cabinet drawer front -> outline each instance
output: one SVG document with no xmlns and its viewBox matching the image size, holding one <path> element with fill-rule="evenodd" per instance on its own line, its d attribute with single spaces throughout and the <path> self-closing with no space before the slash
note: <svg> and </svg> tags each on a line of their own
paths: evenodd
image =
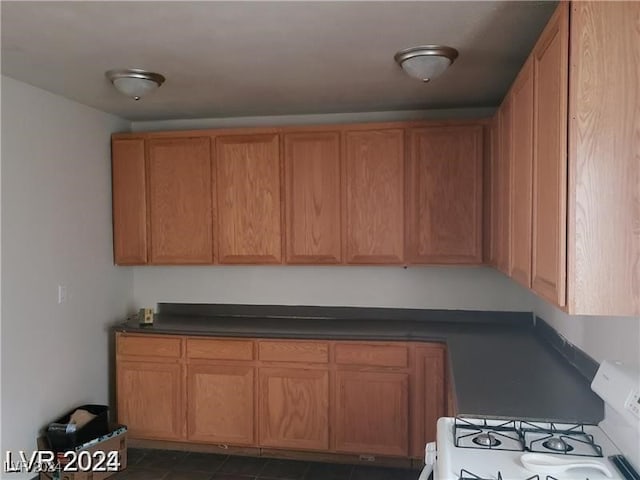
<svg viewBox="0 0 640 480">
<path fill-rule="evenodd" d="M 323 363 L 328 363 L 328 344 L 324 343 L 289 341 L 265 341 L 259 343 L 259 359 L 263 361 L 300 362 Z"/>
<path fill-rule="evenodd" d="M 187 358 L 227 360 L 253 360 L 253 342 L 245 340 L 200 339 L 188 338 L 186 348 Z"/>
<path fill-rule="evenodd" d="M 118 355 L 135 356 L 149 356 L 160 357 L 177 358 L 181 356 L 181 340 L 178 338 L 168 338 L 125 336 L 118 337 L 117 348 Z"/>
<path fill-rule="evenodd" d="M 406 346 L 402 345 L 374 345 L 352 344 L 337 344 L 335 347 L 335 364 L 346 365 L 381 366 L 384 367 L 407 367 L 408 363 L 408 351 Z"/>
</svg>

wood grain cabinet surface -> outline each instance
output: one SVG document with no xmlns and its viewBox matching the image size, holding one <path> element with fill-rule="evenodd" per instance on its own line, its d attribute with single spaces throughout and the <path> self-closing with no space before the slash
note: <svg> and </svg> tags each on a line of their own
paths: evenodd
<svg viewBox="0 0 640 480">
<path fill-rule="evenodd" d="M 371 455 L 385 457 L 422 458 L 425 442 L 434 440 L 436 419 L 445 412 L 444 345 L 415 342 L 375 342 L 330 340 L 324 341 L 199 337 L 116 333 L 117 420 L 129 426 L 131 438 L 137 440 L 167 441 L 336 454 Z"/>
<path fill-rule="evenodd" d="M 132 139 L 113 139 L 112 144 L 112 186 L 114 262 L 120 265 L 130 265 L 145 264 L 147 260 L 147 221 L 145 148 L 143 139 L 136 138 Z"/>
<path fill-rule="evenodd" d="M 277 368 L 259 368 L 259 409 L 258 413 L 260 437 L 259 444 L 266 447 L 284 447 L 292 449 L 304 449 L 325 451 L 329 450 L 329 372 L 325 369 Z"/>
<path fill-rule="evenodd" d="M 342 208 L 341 179 L 340 131 L 322 132 L 288 133 L 283 136 L 284 148 L 284 167 L 286 191 L 286 263 L 334 264 L 342 261 L 341 233 L 341 212 Z"/>
<path fill-rule="evenodd" d="M 399 129 L 348 131 L 344 133 L 344 173 L 345 195 L 344 199 L 345 259 L 346 263 L 375 264 L 396 264 L 404 262 L 404 131 Z"/>
<path fill-rule="evenodd" d="M 409 150 L 407 174 L 407 260 L 411 263 L 459 263 L 482 264 L 482 234 L 483 130 L 482 125 L 417 128 L 408 130 L 408 146 Z"/>
<path fill-rule="evenodd" d="M 154 139 L 147 141 L 148 157 L 150 248 L 150 264 L 197 264 L 213 262 L 212 206 L 212 183 L 210 141 L 206 136 L 197 138 L 182 138 Z"/>
<path fill-rule="evenodd" d="M 568 2 L 561 2 L 541 36 L 533 52 L 534 74 L 534 132 L 533 187 L 532 288 L 542 297 L 559 306 L 565 306 L 566 269 L 567 155 L 568 41 Z"/>
<path fill-rule="evenodd" d="M 218 250 L 220 263 L 280 263 L 282 259 L 281 204 L 281 195 L 279 139 L 277 134 L 257 134 L 255 135 L 234 135 L 217 137 L 215 141 L 216 146 L 215 157 L 217 180 L 218 232 L 219 237 Z"/>
<path fill-rule="evenodd" d="M 510 93 L 512 104 L 512 120 L 513 124 L 512 137 L 512 159 L 510 175 L 510 234 L 509 263 L 510 269 L 509 273 L 512 278 L 527 288 L 531 287 L 532 224 L 533 154 L 534 133 L 533 129 L 534 113 L 534 90 L 533 63 L 531 58 L 522 69 L 513 86 Z"/>
<path fill-rule="evenodd" d="M 498 112 L 499 134 L 499 151 L 496 175 L 497 196 L 496 243 L 496 265 L 499 270 L 507 275 L 510 271 L 510 179 L 512 159 L 512 98 L 508 95 L 503 102 Z"/>
</svg>

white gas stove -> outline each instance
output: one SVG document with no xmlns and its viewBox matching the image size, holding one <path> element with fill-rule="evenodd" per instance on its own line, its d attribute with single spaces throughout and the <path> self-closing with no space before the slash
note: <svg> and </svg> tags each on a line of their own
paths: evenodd
<svg viewBox="0 0 640 480">
<path fill-rule="evenodd" d="M 629 370 L 620 365 L 604 361 L 600 367 L 592 383 L 592 389 L 605 401 L 605 419 L 597 425 L 541 422 L 532 422 L 515 419 L 440 417 L 437 426 L 437 442 L 427 445 L 425 467 L 419 480 L 426 480 L 433 469 L 433 480 L 640 480 L 640 373 Z"/>
</svg>

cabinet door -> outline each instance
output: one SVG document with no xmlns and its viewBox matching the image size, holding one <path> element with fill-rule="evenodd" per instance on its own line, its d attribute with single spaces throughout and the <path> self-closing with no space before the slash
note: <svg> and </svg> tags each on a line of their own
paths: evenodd
<svg viewBox="0 0 640 480">
<path fill-rule="evenodd" d="M 258 135 L 216 137 L 216 163 L 217 171 L 219 258 L 220 263 L 280 263 L 282 255 L 281 238 L 281 212 L 280 167 L 278 136 L 274 134 L 262 134 Z"/>
<path fill-rule="evenodd" d="M 307 263 L 324 264 L 339 263 L 341 259 L 341 231 L 340 138 L 339 132 L 321 132 L 317 133 L 291 133 L 284 136 L 285 179 L 286 185 L 286 263 Z"/>
<path fill-rule="evenodd" d="M 212 180 L 209 138 L 171 138 L 148 140 L 148 165 L 151 241 L 150 258 L 152 264 L 204 264 L 213 262 L 212 209 Z"/>
<path fill-rule="evenodd" d="M 335 394 L 335 450 L 348 453 L 408 456 L 408 374 L 365 371 L 338 371 L 334 374 L 336 379 Z"/>
<path fill-rule="evenodd" d="M 127 425 L 132 438 L 172 440 L 183 439 L 185 435 L 185 422 L 182 371 L 181 365 L 174 363 L 161 363 L 125 361 L 119 360 L 117 367 L 117 379 L 118 423 Z"/>
<path fill-rule="evenodd" d="M 187 367 L 188 431 L 188 439 L 192 441 L 240 445 L 249 445 L 254 443 L 254 368 L 249 366 L 222 366 L 202 364 L 192 364 Z"/>
<path fill-rule="evenodd" d="M 510 254 L 509 250 L 510 244 L 509 236 L 510 232 L 510 170 L 512 158 L 512 108 L 511 95 L 509 94 L 505 99 L 499 111 L 499 129 L 500 153 L 498 157 L 497 174 L 497 217 L 496 261 L 498 269 L 504 273 L 509 275 L 510 267 L 509 269 Z"/>
<path fill-rule="evenodd" d="M 567 147 L 568 47 L 568 2 L 561 2 L 544 31 L 533 52 L 534 64 L 534 130 L 533 237 L 532 272 L 532 287 L 538 294 L 559 306 L 565 305 L 566 269 Z"/>
<path fill-rule="evenodd" d="M 344 220 L 346 251 L 346 263 L 376 264 L 403 263 L 404 257 L 404 132 L 399 129 L 385 130 L 350 131 L 344 132 L 345 207 L 345 216 Z"/>
<path fill-rule="evenodd" d="M 260 431 L 259 445 L 267 447 L 286 447 L 296 449 L 327 450 L 329 446 L 329 422 L 328 418 L 329 376 L 328 371 L 322 370 L 275 368 L 261 368 L 259 372 L 260 384 L 259 396 L 260 400 L 259 413 Z"/>
<path fill-rule="evenodd" d="M 500 131 L 500 114 L 498 111 L 494 116 L 491 121 L 489 132 L 490 140 L 490 149 L 488 174 L 489 176 L 489 191 L 485 193 L 489 203 L 487 210 L 489 214 L 489 221 L 488 226 L 489 230 L 488 239 L 489 243 L 487 251 L 488 259 L 488 263 L 497 268 L 497 262 L 499 245 L 499 230 L 498 226 L 499 212 L 499 186 L 500 148 L 500 139 L 499 135 Z"/>
<path fill-rule="evenodd" d="M 533 181 L 532 177 L 533 153 L 533 114 L 534 98 L 533 65 L 530 59 L 522 70 L 512 88 L 513 126 L 512 136 L 513 146 L 510 193 L 511 202 L 510 235 L 510 277 L 529 289 L 531 285 L 531 254 L 532 232 L 532 189 Z"/>
<path fill-rule="evenodd" d="M 482 262 L 482 165 L 483 157 L 482 126 L 458 126 L 410 129 L 409 134 L 409 147 L 407 209 L 407 260 L 412 263 L 455 263 L 478 264 Z"/>
<path fill-rule="evenodd" d="M 412 430 L 412 440 L 411 457 L 420 458 L 424 456 L 424 447 L 426 443 L 436 441 L 436 426 L 438 418 L 447 415 L 447 396 L 445 388 L 444 347 L 440 345 L 428 345 L 420 344 L 415 347 L 415 356 L 414 371 L 412 379 L 412 408 L 410 425 Z"/>
<path fill-rule="evenodd" d="M 114 139 L 112 143 L 112 180 L 113 202 L 113 225 L 114 259 L 116 264 L 123 265 L 145 264 L 147 260 L 146 191 L 144 139 Z"/>
</svg>

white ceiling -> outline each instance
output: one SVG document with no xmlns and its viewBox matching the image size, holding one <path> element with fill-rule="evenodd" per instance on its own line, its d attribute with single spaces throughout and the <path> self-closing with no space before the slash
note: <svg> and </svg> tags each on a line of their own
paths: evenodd
<svg viewBox="0 0 640 480">
<path fill-rule="evenodd" d="M 21 2 L 1 1 L 2 74 L 125 118 L 134 120 L 375 111 L 495 106 L 499 103 L 555 7 L 555 2 L 528 1 L 348 2 L 240 2 Z M 406 76 L 392 59 L 397 50 L 431 42 L 458 48 L 460 56 L 447 72 L 427 85 Z M 137 102 L 118 94 L 103 74 L 111 68 L 141 68 L 165 74 L 167 81 L 159 90 Z"/>
</svg>

